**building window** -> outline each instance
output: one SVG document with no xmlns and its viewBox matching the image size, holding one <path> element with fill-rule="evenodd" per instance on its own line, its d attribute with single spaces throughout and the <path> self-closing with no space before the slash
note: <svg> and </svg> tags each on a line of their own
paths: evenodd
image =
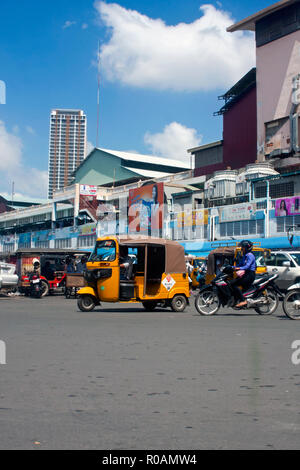
<svg viewBox="0 0 300 470">
<path fill-rule="evenodd" d="M 274 199 L 283 197 L 287 197 L 294 196 L 294 183 L 292 180 L 291 182 L 272 184 L 270 184 L 270 198 Z M 256 186 L 255 189 L 255 198 L 266 198 L 267 196 L 267 185 L 264 184 L 263 186 Z"/>
<path fill-rule="evenodd" d="M 277 233 L 287 233 L 288 229 L 292 227 L 296 228 L 297 230 L 295 231 L 300 231 L 300 217 L 298 214 L 297 216 L 277 217 L 276 220 L 276 227 Z"/>
<path fill-rule="evenodd" d="M 80 236 L 78 239 L 78 247 L 92 247 L 95 245 L 97 237 L 95 236 L 97 235 L 90 235 L 88 236 Z"/>
<path fill-rule="evenodd" d="M 3 253 L 10 253 L 14 251 L 14 247 L 15 247 L 14 243 L 8 243 L 3 245 Z"/>
<path fill-rule="evenodd" d="M 35 243 L 35 247 L 38 248 L 45 248 L 45 249 L 49 248 L 49 241 L 39 241 Z"/>
<path fill-rule="evenodd" d="M 65 238 L 67 239 L 56 239 L 55 242 L 55 249 L 58 249 L 71 248 L 71 239 L 69 238 Z"/>
<path fill-rule="evenodd" d="M 260 220 L 249 220 L 232 222 L 220 223 L 219 225 L 220 237 L 224 238 L 229 237 L 239 236 L 256 235 L 264 235 L 264 220 L 262 219 Z"/>
</svg>

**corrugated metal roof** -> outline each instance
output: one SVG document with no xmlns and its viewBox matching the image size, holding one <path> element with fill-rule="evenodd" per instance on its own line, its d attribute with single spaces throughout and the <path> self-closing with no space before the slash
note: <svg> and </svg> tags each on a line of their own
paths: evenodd
<svg viewBox="0 0 300 470">
<path fill-rule="evenodd" d="M 133 169 L 129 167 L 124 166 L 124 168 L 125 168 L 137 174 L 137 175 L 152 178 L 156 178 L 163 177 L 170 174 L 169 172 L 162 172 L 149 170 L 139 169 Z"/>
<path fill-rule="evenodd" d="M 160 157 L 152 155 L 146 155 L 120 151 L 112 150 L 101 148 L 97 148 L 98 150 L 106 152 L 125 160 L 131 161 L 148 163 L 158 165 L 171 166 L 181 168 L 184 170 L 190 168 L 188 162 L 183 162 L 176 160 L 171 159 L 164 157 Z"/>
</svg>

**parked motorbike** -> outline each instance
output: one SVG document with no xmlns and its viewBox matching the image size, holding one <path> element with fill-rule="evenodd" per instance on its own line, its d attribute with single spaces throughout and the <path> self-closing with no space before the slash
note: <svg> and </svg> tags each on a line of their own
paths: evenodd
<svg viewBox="0 0 300 470">
<path fill-rule="evenodd" d="M 34 273 L 31 273 L 29 276 L 30 285 L 29 294 L 32 297 L 37 298 L 41 298 L 43 293 L 43 288 L 41 280 L 38 274 Z"/>
<path fill-rule="evenodd" d="M 300 320 L 300 283 L 296 283 L 289 287 L 287 292 L 283 300 L 283 309 L 287 317 L 288 317 L 293 320 Z"/>
<path fill-rule="evenodd" d="M 195 306 L 198 312 L 202 315 L 210 316 L 216 314 L 221 307 L 232 308 L 239 310 L 254 309 L 259 315 L 270 315 L 274 313 L 278 307 L 279 299 L 282 295 L 278 287 L 276 286 L 275 281 L 278 277 L 278 274 L 264 276 L 255 280 L 253 284 L 243 295 L 247 301 L 247 305 L 242 308 L 235 307 L 236 301 L 233 290 L 230 283 L 230 277 L 232 277 L 234 271 L 232 266 L 225 266 L 212 282 L 208 285 L 201 289 L 195 300 Z"/>
</svg>

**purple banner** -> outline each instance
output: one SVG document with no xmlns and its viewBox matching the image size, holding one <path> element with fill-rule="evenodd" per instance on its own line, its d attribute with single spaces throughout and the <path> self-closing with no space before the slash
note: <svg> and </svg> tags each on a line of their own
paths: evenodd
<svg viewBox="0 0 300 470">
<path fill-rule="evenodd" d="M 284 198 L 276 200 L 275 211 L 275 216 L 278 217 L 282 217 L 292 215 L 299 215 L 300 213 L 300 197 L 294 197 L 292 198 Z"/>
</svg>

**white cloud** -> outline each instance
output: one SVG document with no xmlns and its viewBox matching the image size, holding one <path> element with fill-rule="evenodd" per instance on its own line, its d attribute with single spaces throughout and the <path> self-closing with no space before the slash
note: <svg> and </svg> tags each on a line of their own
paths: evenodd
<svg viewBox="0 0 300 470">
<path fill-rule="evenodd" d="M 87 29 L 88 28 L 88 24 L 87 23 L 83 23 L 81 27 L 83 30 Z"/>
<path fill-rule="evenodd" d="M 46 199 L 48 182 L 48 175 L 47 171 L 43 171 L 25 166 L 22 153 L 23 151 L 23 144 L 20 138 L 7 130 L 4 122 L 0 120 L 0 195 L 4 192 L 10 193 L 12 182 L 15 182 L 15 192 L 22 193 L 25 198 L 37 197 Z"/>
<path fill-rule="evenodd" d="M 19 166 L 21 162 L 22 150 L 23 145 L 21 139 L 17 136 L 8 132 L 7 132 L 4 121 L 0 121 L 0 171 L 13 171 L 13 169 Z"/>
<path fill-rule="evenodd" d="M 76 24 L 76 21 L 73 21 L 67 20 L 64 24 L 62 28 L 62 29 L 66 29 Z"/>
<path fill-rule="evenodd" d="M 151 148 L 153 154 L 168 158 L 187 162 L 190 157 L 186 150 L 196 147 L 200 145 L 202 140 L 202 136 L 198 135 L 196 130 L 192 128 L 189 128 L 177 122 L 173 122 L 165 126 L 163 132 L 154 134 L 147 132 L 144 137 L 145 144 Z"/>
<path fill-rule="evenodd" d="M 169 89 L 177 91 L 191 91 L 210 90 L 229 87 L 242 77 L 255 63 L 255 43 L 252 33 L 228 33 L 225 29 L 235 21 L 229 13 L 210 5 L 202 5 L 200 9 L 202 16 L 191 24 L 181 23 L 174 26 L 168 26 L 162 19 L 152 19 L 134 10 L 128 10 L 117 4 L 107 4 L 101 1 L 97 1 L 95 6 L 99 13 L 102 21 L 111 30 L 111 38 L 101 47 L 101 64 L 107 78 L 112 81 L 117 80 L 128 85 L 162 90 Z"/>
</svg>

